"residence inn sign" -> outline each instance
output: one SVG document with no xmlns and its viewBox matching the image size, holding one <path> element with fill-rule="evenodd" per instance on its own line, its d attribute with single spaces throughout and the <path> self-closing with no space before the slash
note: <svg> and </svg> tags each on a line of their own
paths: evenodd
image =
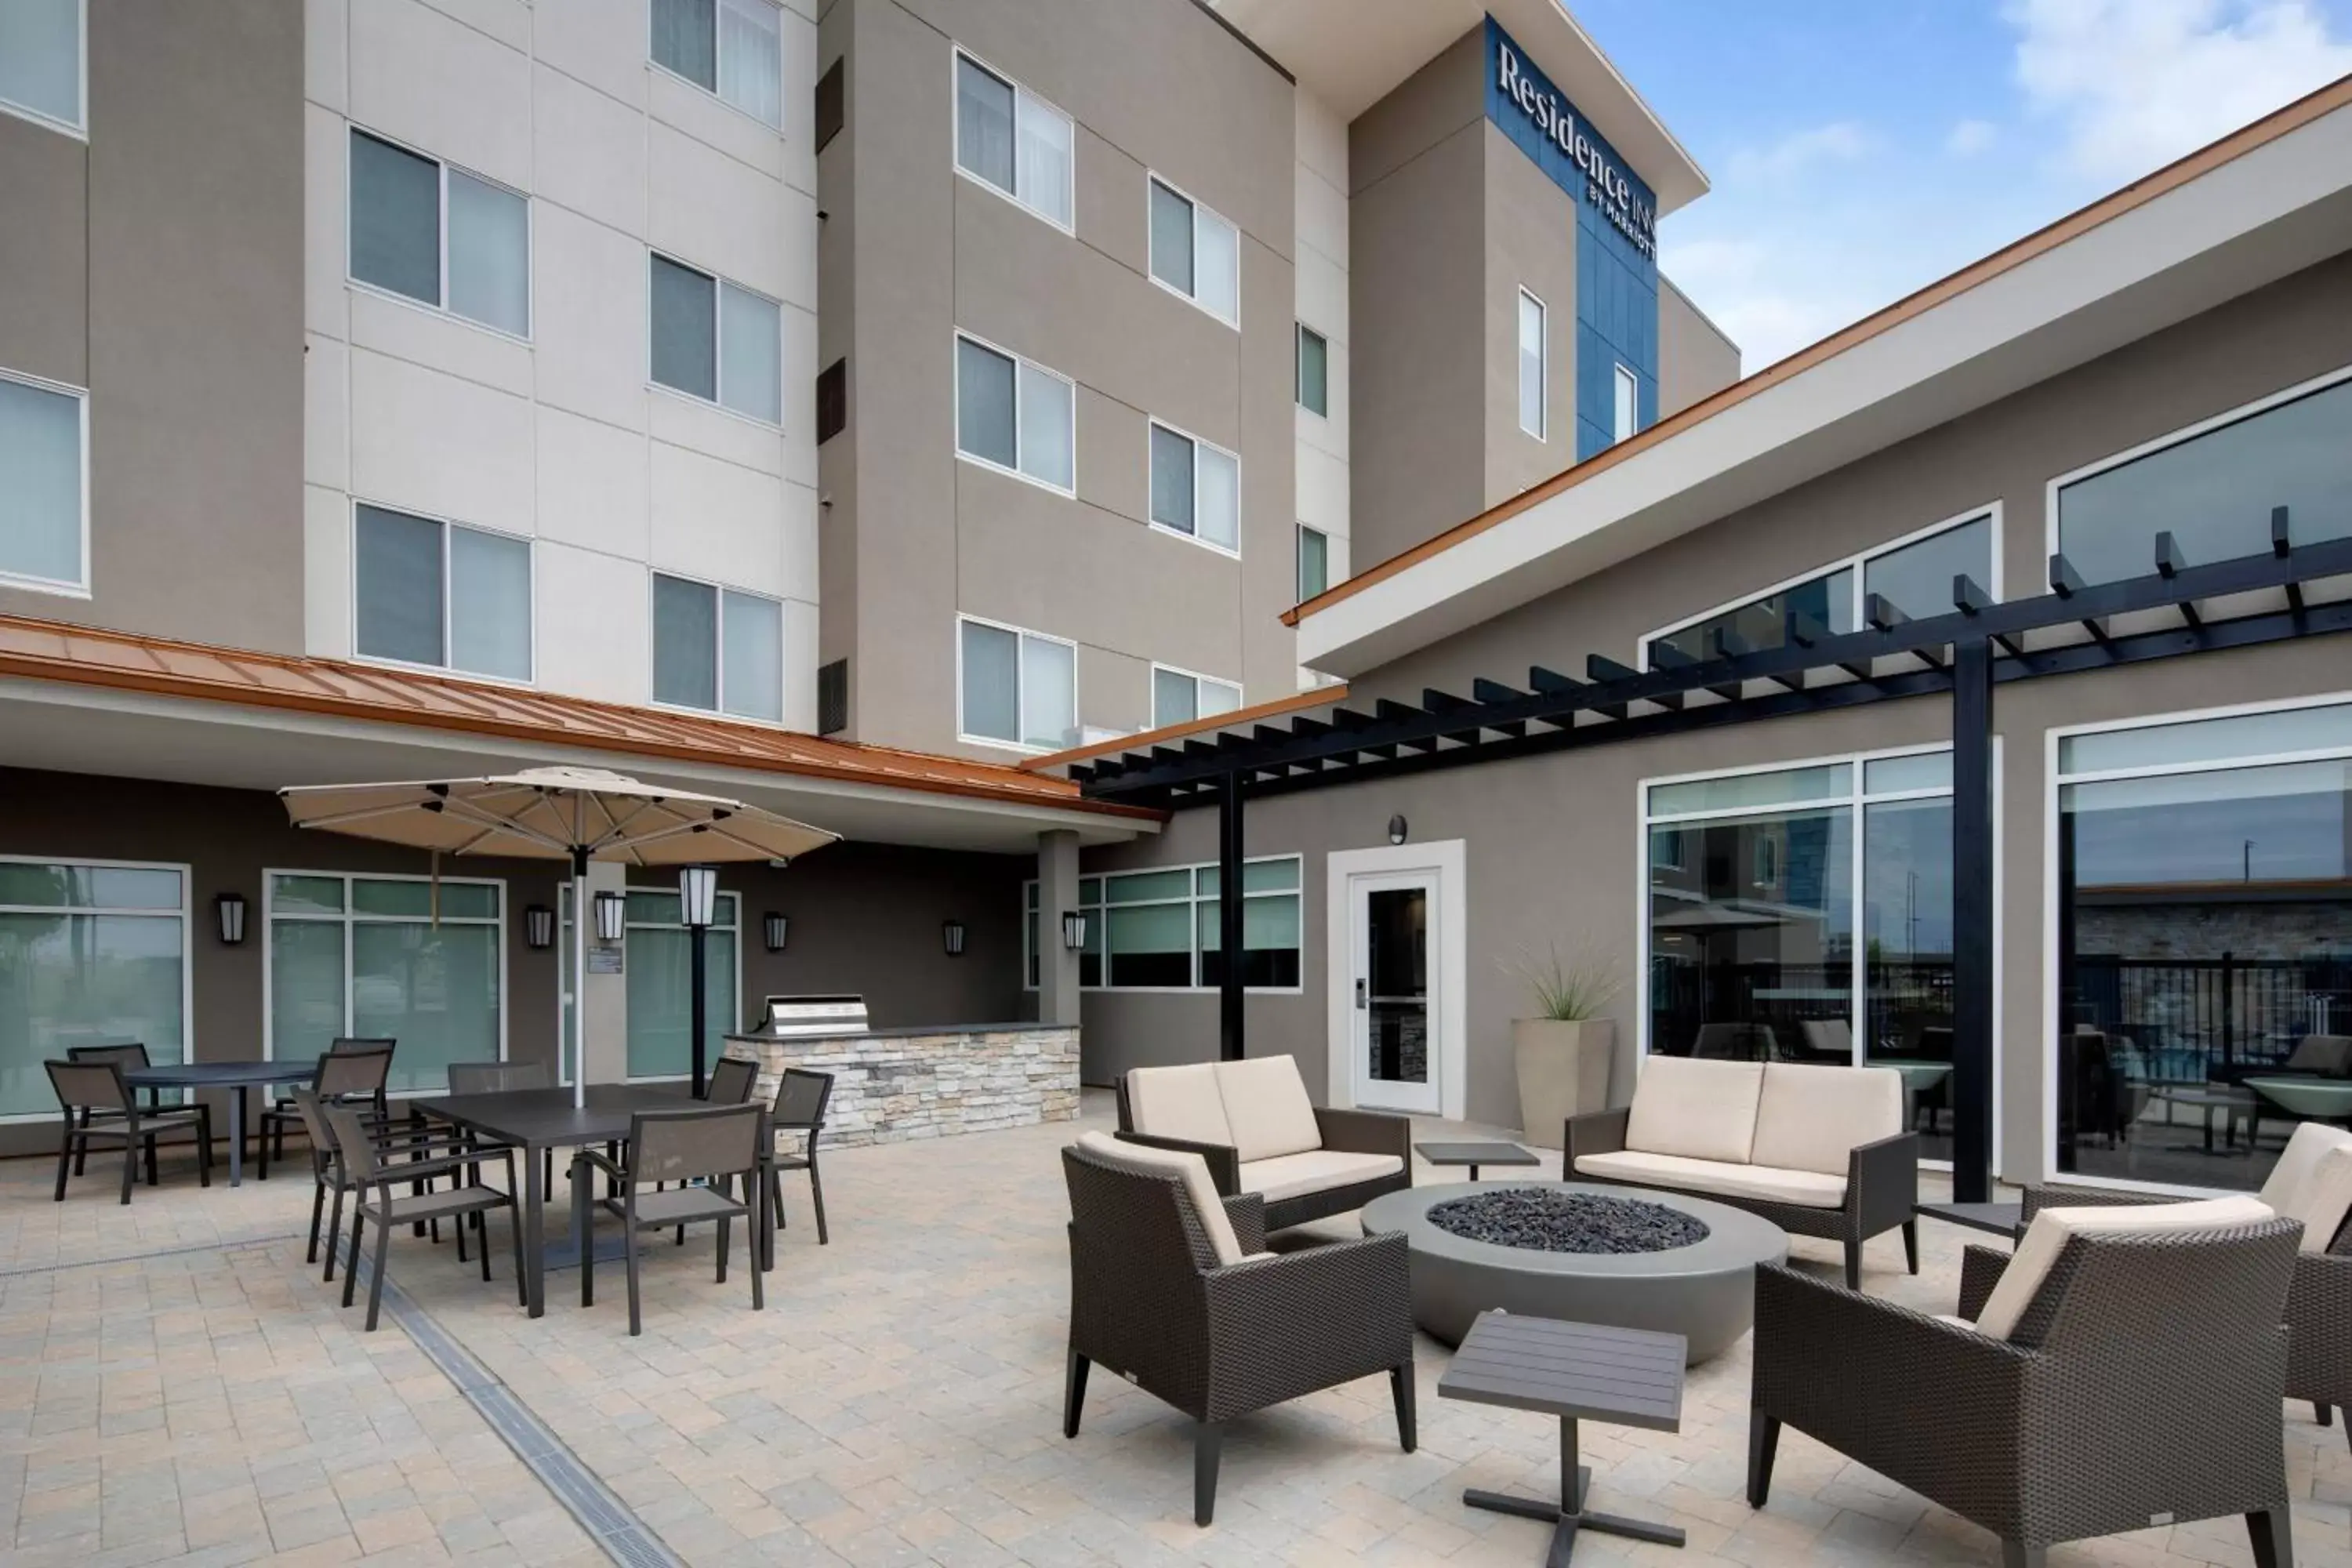
<svg viewBox="0 0 2352 1568">
<path fill-rule="evenodd" d="M 1654 195 L 1572 105 L 1528 59 L 1509 35 L 1489 16 L 1487 33 L 1491 68 L 1488 114 L 1562 188 L 1594 207 L 1644 258 L 1654 259 L 1656 208 Z"/>
</svg>

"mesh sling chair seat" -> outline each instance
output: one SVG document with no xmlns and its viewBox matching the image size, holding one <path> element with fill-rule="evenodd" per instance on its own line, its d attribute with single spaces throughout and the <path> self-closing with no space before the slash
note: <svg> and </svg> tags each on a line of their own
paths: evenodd
<svg viewBox="0 0 2352 1568">
<path fill-rule="evenodd" d="M 773 1137 L 762 1147 L 761 1161 L 768 1194 L 770 1225 L 761 1234 L 762 1267 L 773 1268 L 775 1233 L 785 1226 L 782 1173 L 804 1170 L 808 1173 L 820 1246 L 829 1242 L 818 1163 L 818 1148 L 834 1083 L 833 1074 L 794 1068 L 782 1070 L 770 1112 L 772 1135 L 799 1135 L 803 1141 L 800 1153 L 785 1152 L 774 1147 Z"/>
<path fill-rule="evenodd" d="M 121 1064 L 114 1059 L 89 1061 L 53 1060 L 44 1064 L 64 1116 L 54 1201 L 63 1202 L 69 1173 L 82 1169 L 91 1145 L 121 1143 L 124 1154 L 120 1203 L 129 1205 L 143 1150 L 150 1186 L 158 1184 L 155 1147 L 160 1140 L 184 1131 L 196 1142 L 200 1184 L 210 1186 L 211 1141 L 209 1108 L 200 1102 L 187 1107 L 161 1109 L 142 1105 L 123 1079 Z"/>
<path fill-rule="evenodd" d="M 493 1062 L 451 1063 L 446 1069 L 448 1093 L 454 1097 L 555 1088 L 553 1071 L 545 1062 Z M 542 1150 L 542 1192 L 553 1190 L 553 1149 Z M 490 1152 L 506 1146 L 502 1142 L 469 1131 L 466 1136 L 470 1145 Z"/>
<path fill-rule="evenodd" d="M 457 1222 L 461 1238 L 466 1220 L 495 1207 L 507 1209 L 513 1245 L 519 1301 L 524 1300 L 526 1288 L 520 1209 L 514 1197 L 514 1167 L 510 1150 L 504 1154 L 508 1184 L 505 1191 L 461 1178 L 479 1163 L 478 1154 L 461 1153 L 436 1159 L 387 1161 L 356 1112 L 349 1105 L 316 1102 L 335 1144 L 338 1163 L 347 1172 L 353 1192 L 351 1263 L 343 1281 L 342 1306 L 352 1304 L 365 1223 L 376 1225 L 365 1330 L 377 1328 L 391 1233 L 399 1226 L 447 1217 Z M 447 1188 L 400 1194 L 394 1188 L 425 1176 L 450 1178 Z M 491 1279 L 490 1248 L 480 1247 L 480 1268 L 484 1281 Z"/>
<path fill-rule="evenodd" d="M 757 1084 L 758 1064 L 741 1058 L 721 1058 L 709 1070 L 701 1099 L 708 1103 L 722 1105 L 742 1104 L 749 1101 Z M 767 1256 L 765 1249 L 766 1228 L 763 1224 L 756 1242 L 763 1248 L 761 1257 L 764 1268 Z M 676 1245 L 684 1246 L 686 1239 L 686 1226 L 682 1224 L 676 1228 Z M 656 1191 L 667 1184 L 656 1182 Z"/>
<path fill-rule="evenodd" d="M 314 1182 L 313 1204 L 306 1261 L 318 1263 L 327 1195 L 333 1193 L 332 1216 L 323 1223 L 327 1246 L 322 1279 L 330 1282 L 334 1279 L 345 1198 L 364 1186 L 351 1164 L 341 1157 L 340 1140 L 314 1091 L 299 1088 L 290 1100 L 309 1139 Z M 378 1126 L 362 1116 L 359 1124 L 381 1164 L 394 1155 L 404 1156 L 394 1175 L 411 1184 L 413 1193 L 422 1194 L 431 1186 L 449 1156 L 470 1147 L 462 1137 L 430 1133 L 415 1128 Z M 422 1173 L 409 1167 L 435 1161 L 435 1173 Z M 464 1260 L 463 1229 L 459 1233 L 460 1261 Z M 478 1170 L 468 1170 L 468 1180 L 478 1181 Z"/>
<path fill-rule="evenodd" d="M 388 1037 L 336 1037 L 318 1058 L 318 1074 L 308 1087 L 326 1103 L 368 1101 L 379 1121 L 387 1114 L 386 1090 L 395 1040 Z M 289 1126 L 302 1124 L 290 1094 L 265 1109 L 258 1119 L 257 1179 L 267 1180 L 271 1159 L 284 1163 L 284 1136 Z"/>
<path fill-rule="evenodd" d="M 152 1065 L 145 1045 L 137 1041 L 69 1046 L 65 1053 L 68 1060 L 77 1062 L 114 1061 L 127 1072 Z M 161 1110 L 160 1089 L 151 1087 L 138 1090 L 146 1110 Z M 85 1126 L 104 1113 L 88 1106 L 80 1110 L 79 1121 Z M 86 1146 L 77 1153 L 73 1170 L 74 1175 L 85 1174 L 87 1152 Z M 153 1184 L 153 1172 L 150 1172 L 150 1184 Z"/>
<path fill-rule="evenodd" d="M 1757 1268 L 1748 1502 L 1766 1504 L 1780 1426 L 1784 1423 L 2000 1536 L 2009 1568 L 2039 1568 L 2052 1544 L 2168 1523 L 2242 1515 L 2259 1568 L 2292 1563 L 2288 1489 L 2279 1417 L 2290 1348 L 2282 1320 L 2300 1226 L 2288 1219 L 2246 1220 L 2203 1228 L 2064 1236 L 2042 1282 L 2000 1322 L 1984 1310 L 1997 1279 L 2017 1260 L 1988 1248 L 1969 1247 L 1958 1319 L 1938 1319 L 1770 1265 Z"/>
<path fill-rule="evenodd" d="M 756 1247 L 766 1221 L 766 1191 L 759 1180 L 760 1147 L 764 1140 L 765 1106 L 741 1102 L 635 1112 L 624 1157 L 618 1161 L 589 1148 L 576 1151 L 572 1169 L 575 1234 L 582 1237 L 581 1281 L 583 1307 L 593 1305 L 593 1257 L 591 1190 L 593 1172 L 602 1171 L 617 1193 L 594 1204 L 622 1220 L 632 1336 L 641 1334 L 641 1237 L 647 1232 L 715 1220 L 717 1282 L 726 1280 L 732 1221 L 740 1217 L 752 1222 L 751 1295 L 754 1310 L 764 1309 L 764 1288 Z M 745 1201 L 732 1197 L 733 1181 L 742 1177 Z"/>
</svg>

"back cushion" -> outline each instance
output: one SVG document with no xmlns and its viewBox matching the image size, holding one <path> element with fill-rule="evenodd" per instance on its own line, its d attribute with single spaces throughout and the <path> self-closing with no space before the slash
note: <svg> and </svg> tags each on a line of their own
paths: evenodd
<svg viewBox="0 0 2352 1568">
<path fill-rule="evenodd" d="M 1193 1142 L 1232 1146 L 1234 1140 L 1215 1077 L 1216 1064 L 1200 1064 L 1177 1067 L 1131 1069 L 1128 1079 L 1129 1111 L 1135 1131 Z"/>
<path fill-rule="evenodd" d="M 1977 1328 L 1989 1337 L 2010 1339 L 2033 1303 L 2068 1241 L 2076 1237 L 2125 1237 L 2230 1228 L 2260 1224 L 2274 1216 L 2273 1210 L 2257 1197 L 2240 1195 L 2219 1199 L 2160 1205 L 2042 1209 L 2036 1216 L 1978 1317 Z"/>
<path fill-rule="evenodd" d="M 1749 1162 L 1765 1068 L 1759 1063 L 1652 1055 L 1643 1059 L 1628 1124 L 1625 1145 L 1629 1151 L 1742 1163 Z"/>
<path fill-rule="evenodd" d="M 1897 1134 L 1903 1126 L 1903 1088 L 1900 1075 L 1889 1068 L 1773 1063 L 1765 1065 L 1751 1163 L 1842 1176 L 1847 1174 L 1852 1149 Z"/>
<path fill-rule="evenodd" d="M 1277 1056 L 1214 1064 L 1214 1073 L 1233 1144 L 1240 1161 L 1246 1163 L 1320 1149 L 1321 1133 L 1293 1057 Z"/>
<path fill-rule="evenodd" d="M 2327 1252 L 2352 1215 L 2352 1139 L 2346 1145 L 2327 1151 L 2299 1187 L 2293 1205 L 2280 1212 L 2304 1222 L 2305 1228 L 2299 1249 L 2309 1254 Z"/>
<path fill-rule="evenodd" d="M 1165 1150 L 1119 1142 L 1096 1131 L 1082 1134 L 1077 1146 L 1102 1163 L 1130 1173 L 1179 1177 L 1220 1265 L 1232 1265 L 1243 1258 L 1235 1234 L 1202 1156 L 1194 1152 Z"/>
<path fill-rule="evenodd" d="M 2283 1065 L 2285 1070 L 2303 1071 L 2337 1077 L 2352 1075 L 2352 1036 L 2312 1035 L 2304 1037 Z"/>
<path fill-rule="evenodd" d="M 2274 1210 L 2283 1214 L 2296 1212 L 2303 1185 L 2329 1152 L 2338 1147 L 2352 1147 L 2352 1133 L 2318 1122 L 2306 1121 L 2298 1125 L 2260 1191 L 2260 1197 Z"/>
</svg>

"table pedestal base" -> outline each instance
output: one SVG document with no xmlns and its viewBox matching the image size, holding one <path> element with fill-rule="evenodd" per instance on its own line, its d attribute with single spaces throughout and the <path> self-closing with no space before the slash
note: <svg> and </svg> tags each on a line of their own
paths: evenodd
<svg viewBox="0 0 2352 1568">
<path fill-rule="evenodd" d="M 1475 1489 L 1465 1489 L 1465 1506 L 1555 1524 L 1555 1531 L 1545 1560 L 1547 1568 L 1564 1568 L 1570 1562 L 1578 1532 L 1586 1530 L 1679 1548 L 1685 1544 L 1685 1531 L 1681 1528 L 1587 1510 L 1583 1505 L 1590 1485 L 1591 1468 L 1577 1464 L 1575 1421 L 1563 1417 L 1563 1475 L 1574 1474 L 1571 1496 L 1564 1505 Z"/>
</svg>

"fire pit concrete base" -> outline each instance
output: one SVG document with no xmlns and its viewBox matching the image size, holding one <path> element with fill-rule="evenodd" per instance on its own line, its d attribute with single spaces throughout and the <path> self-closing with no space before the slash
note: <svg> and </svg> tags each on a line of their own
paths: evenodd
<svg viewBox="0 0 2352 1568">
<path fill-rule="evenodd" d="M 1785 1262 L 1789 1239 L 1778 1226 L 1745 1211 L 1683 1194 L 1588 1184 L 1465 1183 L 1418 1187 L 1382 1195 L 1361 1210 L 1361 1226 L 1367 1236 L 1402 1232 L 1409 1241 L 1415 1319 L 1421 1327 L 1447 1344 L 1458 1344 L 1480 1312 L 1498 1308 L 1516 1314 L 1684 1334 L 1691 1363 L 1707 1360 L 1730 1346 L 1753 1325 L 1753 1268 L 1759 1262 Z M 1445 1201 L 1511 1186 L 1540 1186 L 1672 1207 L 1705 1223 L 1709 1235 L 1696 1244 L 1653 1252 L 1626 1254 L 1561 1253 L 1496 1246 L 1448 1234 L 1427 1220 L 1428 1209 Z"/>
</svg>

